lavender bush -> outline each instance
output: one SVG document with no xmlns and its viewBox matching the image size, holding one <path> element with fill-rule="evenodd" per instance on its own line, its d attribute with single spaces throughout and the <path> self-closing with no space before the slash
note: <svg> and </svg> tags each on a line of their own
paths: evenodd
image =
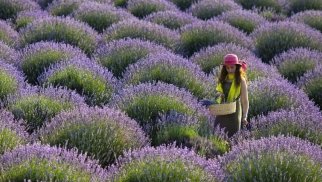
<svg viewBox="0 0 322 182">
<path fill-rule="evenodd" d="M 16 121 L 14 120 L 14 116 L 9 112 L 5 110 L 0 110 L 0 155 L 1 155 L 6 151 L 7 151 L 11 150 L 20 145 L 26 144 L 29 140 L 29 136 L 25 130 L 24 131 L 25 128 L 21 126 L 21 121 Z"/>
<path fill-rule="evenodd" d="M 197 2 L 200 0 L 169 0 L 172 2 L 183 11 L 190 7 L 192 4 Z"/>
<path fill-rule="evenodd" d="M 16 29 L 20 30 L 21 29 L 25 27 L 29 24 L 33 22 L 35 20 L 41 18 L 45 18 L 50 16 L 47 11 L 35 10 L 37 11 L 23 11 L 19 12 L 16 19 L 15 20 L 15 25 Z"/>
<path fill-rule="evenodd" d="M 61 88 L 52 88 L 54 87 L 43 88 L 29 87 L 25 89 L 21 89 L 20 93 L 12 96 L 8 100 L 7 109 L 13 113 L 16 119 L 23 119 L 27 128 L 28 132 L 31 133 L 35 130 L 42 126 L 45 122 L 50 122 L 50 119 L 59 113 L 68 110 L 85 105 L 84 103 L 84 99 L 75 93 Z"/>
<path fill-rule="evenodd" d="M 114 76 L 120 78 L 125 70 L 128 66 L 128 65 L 132 64 L 136 62 L 140 59 L 146 57 L 149 53 L 162 52 L 167 52 L 169 51 L 165 48 L 149 41 L 145 41 L 138 39 L 121 39 L 119 40 L 115 40 L 105 44 L 100 45 L 96 50 L 93 56 L 100 64 L 107 68 L 112 72 Z"/>
<path fill-rule="evenodd" d="M 140 84 L 136 86 L 130 86 L 126 87 L 119 91 L 117 95 L 114 95 L 110 102 L 110 106 L 121 110 L 125 112 L 132 118 L 138 121 L 145 131 L 146 131 L 152 139 L 156 128 L 156 121 L 160 114 L 167 114 L 173 111 L 191 116 L 196 116 L 200 121 L 204 121 L 208 119 L 208 111 L 198 103 L 197 99 L 193 97 L 190 93 L 183 89 L 180 89 L 173 85 L 158 82 L 157 84 L 150 83 Z"/>
<path fill-rule="evenodd" d="M 252 127 L 251 131 L 243 130 L 234 136 L 232 141 L 239 143 L 244 140 L 250 138 L 259 139 L 265 137 L 275 136 L 282 135 L 288 135 L 298 137 L 304 140 L 307 140 L 318 145 L 322 146 L 322 123 L 321 125 L 322 116 L 320 112 L 304 112 L 299 109 L 293 109 L 295 110 L 287 111 L 272 112 L 265 116 L 260 116 L 255 118 L 250 121 L 252 123 Z"/>
<path fill-rule="evenodd" d="M 10 64 L 14 64 L 17 60 L 17 54 L 16 50 L 10 47 L 6 44 L 0 40 L 0 60 Z"/>
<path fill-rule="evenodd" d="M 153 181 L 204 181 L 208 182 L 213 181 L 223 181 L 224 177 L 225 177 L 217 162 L 213 160 L 208 161 L 198 156 L 193 152 L 187 149 L 181 149 L 170 146 L 162 146 L 155 148 L 151 147 L 147 147 L 137 150 L 126 152 L 124 157 L 119 159 L 117 165 L 110 167 L 108 171 L 108 180 L 117 182 L 122 181 L 126 182 L 131 181 L 140 181 L 144 182 Z"/>
<path fill-rule="evenodd" d="M 40 8 L 37 3 L 36 3 L 32 0 L 0 0 L 0 19 L 14 19 L 20 11 L 27 10 L 35 10 L 40 9 Z"/>
<path fill-rule="evenodd" d="M 9 95 L 14 94 L 24 87 L 25 87 L 24 77 L 22 73 L 18 71 L 15 67 L 10 64 L 5 63 L 5 62 L 0 59 L 0 101 L 4 101 Z"/>
<path fill-rule="evenodd" d="M 265 24 L 255 30 L 251 35 L 254 41 L 256 52 L 258 55 L 266 63 L 270 62 L 273 57 L 279 54 L 292 48 L 305 47 L 313 49 L 322 50 L 322 34 L 319 32 L 302 24 L 298 24 L 293 22 L 283 21 L 285 22 L 281 22 L 271 23 Z"/>
<path fill-rule="evenodd" d="M 312 70 L 306 73 L 300 78 L 299 79 L 297 85 L 304 90 L 304 91 L 309 97 L 311 99 L 319 106 L 322 111 L 322 101 L 321 92 L 322 74 L 322 65 L 320 65 L 318 66 Z"/>
<path fill-rule="evenodd" d="M 170 144 L 175 142 L 176 146 L 180 147 L 184 146 L 193 149 L 197 153 L 202 156 L 209 158 L 213 158 L 224 153 L 228 151 L 230 147 L 228 141 L 228 137 L 223 131 L 218 128 L 215 130 L 213 130 L 213 122 L 201 123 L 198 120 L 198 118 L 172 112 L 173 113 L 161 115 L 157 122 L 158 131 L 156 132 L 156 136 L 152 139 L 152 143 L 156 146 L 163 144 Z"/>
<path fill-rule="evenodd" d="M 212 46 L 217 44 L 227 42 L 225 43 L 230 43 L 230 42 L 238 44 L 247 48 L 251 48 L 251 40 L 243 33 L 236 28 L 229 25 L 225 23 L 216 21 L 209 21 L 205 22 L 197 22 L 184 26 L 181 30 L 181 51 L 183 55 L 191 56 L 194 53 L 205 47 Z"/>
<path fill-rule="evenodd" d="M 277 12 L 277 11 L 273 9 L 275 8 L 268 8 L 260 9 L 262 8 L 256 9 L 255 7 L 254 11 L 267 20 L 273 22 L 283 21 L 287 19 L 287 15 L 285 15 L 285 14 L 281 12 Z"/>
<path fill-rule="evenodd" d="M 301 12 L 294 15 L 290 17 L 290 21 L 293 21 L 306 24 L 309 26 L 318 30 L 321 32 L 322 32 L 322 11 L 312 10 L 308 10 L 308 11 Z M 320 9 L 322 10 L 322 8 Z"/>
<path fill-rule="evenodd" d="M 304 180 L 313 181 L 320 181 L 322 178 L 322 151 L 320 147 L 294 137 L 271 137 L 269 138 L 264 138 L 257 140 L 246 141 L 238 145 L 233 147 L 232 151 L 225 155 L 220 160 L 221 164 L 228 176 L 227 181 L 254 181 L 252 180 L 261 181 L 306 181 Z"/>
<path fill-rule="evenodd" d="M 128 19 L 133 17 L 131 14 L 125 11 L 118 9 L 115 8 L 110 5 L 106 4 L 102 4 L 95 2 L 85 2 L 80 5 L 78 9 L 73 12 L 72 15 L 75 19 L 85 22 L 97 31 L 99 32 L 103 32 L 103 30 L 107 28 L 113 24 L 118 22 L 122 20 Z"/>
<path fill-rule="evenodd" d="M 254 7 L 260 9 L 265 9 L 269 8 L 275 11 L 276 12 L 281 12 L 283 9 L 284 8 L 281 0 L 263 0 L 259 1 L 245 0 L 233 0 L 242 6 L 243 8 L 248 9 L 253 9 Z"/>
<path fill-rule="evenodd" d="M 94 181 L 96 182 L 105 181 L 107 176 L 106 171 L 97 164 L 97 162 L 92 160 L 85 155 L 79 154 L 78 155 L 77 150 L 68 150 L 56 147 L 50 147 L 45 145 L 35 144 L 18 147 L 12 151 L 6 153 L 0 157 L 0 180 L 3 181 L 74 181 Z"/>
<path fill-rule="evenodd" d="M 79 7 L 81 3 L 85 2 L 85 0 L 53 0 L 52 3 L 49 4 L 47 8 L 46 8 L 49 13 L 55 16 L 67 16 L 69 15 Z"/>
<path fill-rule="evenodd" d="M 40 19 L 31 23 L 31 24 L 21 31 L 20 40 L 20 45 L 25 46 L 29 44 L 41 41 L 51 41 L 62 42 L 70 44 L 74 46 L 78 46 L 81 49 L 87 54 L 90 55 L 94 50 L 97 44 L 98 36 L 97 32 L 85 24 L 68 17 L 64 18 L 56 17 L 50 17 L 46 18 Z"/>
<path fill-rule="evenodd" d="M 306 48 L 294 48 L 296 49 L 291 49 L 286 52 L 285 52 L 274 57 L 275 58 L 271 61 L 277 68 L 280 73 L 287 79 L 291 82 L 296 84 L 297 79 L 302 76 L 306 73 L 314 68 L 318 65 L 322 63 L 322 55 L 320 52 Z"/>
<path fill-rule="evenodd" d="M 201 0 L 203 1 L 199 1 L 193 4 L 192 5 L 187 11 L 192 13 L 192 15 L 199 18 L 200 19 L 205 20 L 210 19 L 223 13 L 224 12 L 234 10 L 242 9 L 243 8 L 234 2 L 235 1 L 229 0 L 222 1 L 212 0 Z"/>
<path fill-rule="evenodd" d="M 220 72 L 219 68 L 223 61 L 225 55 L 233 52 L 235 54 L 240 58 L 238 59 L 245 61 L 247 64 L 247 80 L 254 80 L 261 77 L 280 78 L 280 75 L 275 67 L 266 65 L 249 50 L 233 43 L 220 43 L 220 44 L 210 47 L 201 50 L 189 58 L 194 63 L 198 64 L 204 72 L 208 74 L 212 77 L 218 77 Z"/>
<path fill-rule="evenodd" d="M 243 10 L 234 10 L 236 11 L 231 11 L 225 12 L 216 18 L 219 20 L 226 22 L 235 27 L 249 34 L 250 33 L 255 29 L 262 24 L 266 22 L 266 21 L 263 17 L 258 14 L 254 12 Z"/>
<path fill-rule="evenodd" d="M 67 60 L 71 59 L 75 57 L 82 58 L 86 58 L 86 56 L 80 49 L 67 44 L 62 43 L 46 42 L 41 41 L 27 46 L 20 51 L 16 65 L 19 69 L 23 71 L 27 78 L 29 83 L 35 84 L 39 82 L 37 79 L 45 70 L 49 68 L 49 66 L 55 63 L 59 62 L 63 60 Z"/>
<path fill-rule="evenodd" d="M 135 16 L 139 18 L 142 18 L 150 14 L 155 12 L 169 10 L 176 11 L 177 9 L 175 5 L 170 1 L 160 0 L 128 0 L 127 4 L 127 8 L 129 12 L 130 12 Z"/>
<path fill-rule="evenodd" d="M 137 122 L 131 119 L 123 113 L 117 110 L 105 107 L 101 108 L 81 108 L 68 112 L 64 112 L 53 118 L 51 123 L 46 124 L 43 128 L 41 128 L 37 134 L 42 142 L 52 145 L 58 145 L 65 146 L 68 148 L 73 148 L 75 147 L 79 150 L 87 153 L 94 158 L 98 160 L 101 165 L 106 166 L 114 162 L 114 160 L 126 150 L 140 148 L 148 144 L 148 140 Z"/>
<path fill-rule="evenodd" d="M 292 14 L 303 11 L 308 10 L 322 10 L 322 2 L 318 0 L 305 0 L 307 1 L 299 0 L 292 0 L 288 2 L 287 5 L 286 9 L 288 10 L 288 14 Z"/>
<path fill-rule="evenodd" d="M 1 41 L 12 47 L 16 45 L 18 37 L 19 36 L 17 32 L 6 22 L 0 19 L 0 41 Z"/>
<path fill-rule="evenodd" d="M 179 33 L 166 28 L 160 25 L 154 24 L 146 21 L 134 19 L 128 19 L 130 20 L 125 20 L 111 26 L 107 29 L 104 32 L 102 36 L 104 42 L 108 42 L 114 40 L 125 38 L 139 38 L 143 40 L 148 40 L 157 43 L 173 50 L 176 50 L 177 48 L 180 37 Z"/>
<path fill-rule="evenodd" d="M 112 5 L 113 4 L 112 1 L 114 0 L 95 0 L 91 1 L 81 0 L 36 0 L 42 7 L 47 9 L 50 13 L 56 16 L 67 16 L 69 15 L 79 7 L 80 5 L 81 4 L 85 2 L 91 3 L 92 2 L 96 2 L 104 4 L 108 4 Z"/>
<path fill-rule="evenodd" d="M 161 81 L 167 83 L 175 85 L 178 87 L 187 89 L 190 92 L 195 96 L 199 98 L 211 97 L 214 92 L 215 92 L 214 88 L 215 82 L 212 80 L 203 73 L 200 67 L 179 56 L 164 52 L 166 53 L 158 53 L 150 54 L 145 58 L 142 59 L 138 62 L 129 66 L 125 72 L 123 76 L 123 84 L 128 85 L 137 85 L 141 83 L 157 81 Z"/>
<path fill-rule="evenodd" d="M 38 78 L 39 82 L 47 86 L 50 85 L 67 87 L 68 89 L 75 90 L 78 94 L 84 95 L 86 103 L 89 105 L 102 105 L 106 104 L 109 100 L 112 94 L 115 90 L 117 85 L 117 80 L 113 78 L 112 73 L 100 66 L 92 60 L 85 58 L 79 58 L 77 57 L 70 60 L 61 62 L 56 64 L 52 66 Z"/>
<path fill-rule="evenodd" d="M 146 17 L 145 20 L 150 21 L 150 22 L 165 26 L 166 27 L 173 30 L 178 29 L 188 24 L 190 24 L 196 21 L 198 21 L 198 19 L 189 14 L 180 12 L 178 11 L 162 11 L 154 13 L 153 13 Z"/>
<path fill-rule="evenodd" d="M 220 66 L 223 62 L 223 59 L 225 55 L 231 52 L 232 52 L 237 55 L 240 60 L 245 60 L 249 62 L 253 60 L 248 58 L 255 58 L 256 56 L 249 50 L 248 49 L 233 43 L 220 43 L 211 47 L 204 48 L 194 54 L 190 57 L 190 60 L 194 63 L 198 64 L 202 69 L 202 70 L 208 74 L 216 67 Z"/>
<path fill-rule="evenodd" d="M 309 112 L 318 111 L 318 108 L 311 102 L 306 94 L 301 90 L 296 87 L 296 86 L 285 80 L 270 79 L 266 78 L 268 79 L 263 79 L 255 81 L 250 83 L 249 88 L 249 102 L 250 106 L 248 114 L 249 118 L 253 117 L 260 114 L 267 115 L 270 111 L 289 110 L 287 111 L 297 108 L 301 109 L 304 111 Z"/>
</svg>

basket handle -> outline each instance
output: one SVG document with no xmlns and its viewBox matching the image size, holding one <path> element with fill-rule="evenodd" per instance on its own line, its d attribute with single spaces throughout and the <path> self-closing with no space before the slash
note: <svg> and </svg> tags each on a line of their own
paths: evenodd
<svg viewBox="0 0 322 182">
<path fill-rule="evenodd" d="M 216 95 L 216 99 L 219 97 L 221 97 L 224 103 L 226 102 L 225 95 L 222 93 L 218 92 Z M 239 96 L 233 101 L 237 101 L 240 97 L 240 94 Z"/>
<path fill-rule="evenodd" d="M 225 95 L 223 93 L 219 92 L 217 92 L 215 96 L 215 100 L 219 97 L 221 97 L 222 101 L 225 102 L 226 102 Z"/>
</svg>

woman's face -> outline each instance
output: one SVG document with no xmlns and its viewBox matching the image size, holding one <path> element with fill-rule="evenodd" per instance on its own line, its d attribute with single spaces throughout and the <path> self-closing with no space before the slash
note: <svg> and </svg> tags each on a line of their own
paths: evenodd
<svg viewBox="0 0 322 182">
<path fill-rule="evenodd" d="M 236 69 L 236 65 L 225 65 L 226 69 L 228 73 L 235 73 Z"/>
</svg>

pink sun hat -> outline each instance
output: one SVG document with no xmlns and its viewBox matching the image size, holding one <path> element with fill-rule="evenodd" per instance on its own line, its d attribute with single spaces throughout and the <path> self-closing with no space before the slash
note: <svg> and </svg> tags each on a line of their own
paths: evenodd
<svg viewBox="0 0 322 182">
<path fill-rule="evenodd" d="M 237 55 L 233 54 L 228 54 L 224 56 L 224 60 L 223 65 L 241 65 L 244 70 L 248 69 L 247 68 L 246 62 L 244 61 L 239 60 Z"/>
<path fill-rule="evenodd" d="M 240 63 L 238 58 L 237 55 L 233 54 L 228 54 L 224 56 L 224 61 L 223 65 L 234 65 L 238 64 L 236 65 L 241 65 L 241 63 Z"/>
</svg>

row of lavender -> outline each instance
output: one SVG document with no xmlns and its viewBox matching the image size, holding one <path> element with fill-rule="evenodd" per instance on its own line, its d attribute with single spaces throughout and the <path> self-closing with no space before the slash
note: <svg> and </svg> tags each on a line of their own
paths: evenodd
<svg viewBox="0 0 322 182">
<path fill-rule="evenodd" d="M 94 108 L 90 109 L 80 109 L 73 112 L 65 112 L 56 117 L 46 130 L 40 130 L 41 140 L 53 144 L 65 145 L 68 149 L 36 143 L 18 146 L 0 156 L 1 166 L 1 181 L 21 181 L 25 179 L 49 181 L 149 181 L 183 181 L 188 179 L 195 181 L 247 181 L 255 179 L 261 181 L 285 180 L 291 178 L 297 181 L 307 180 L 320 182 L 321 176 L 322 153 L 321 147 L 298 138 L 282 136 L 243 141 L 236 145 L 227 153 L 214 159 L 204 159 L 191 150 L 179 148 L 173 145 L 169 146 L 150 147 L 140 128 L 136 122 L 117 110 L 106 108 Z M 19 131 L 19 126 L 7 119 L 14 119 L 9 112 L 1 112 L 1 117 L 5 117 L 6 126 L 2 133 L 12 140 L 7 143 L 21 142 L 23 144 L 27 134 L 21 130 L 19 134 L 12 131 Z M 116 161 L 106 169 L 100 167 L 107 165 L 109 161 L 113 161 L 115 156 L 122 150 L 127 147 L 126 144 L 138 149 L 126 150 Z M 100 161 L 94 160 L 83 154 L 84 150 Z"/>
<path fill-rule="evenodd" d="M 2 23 L 4 39 L 2 40 L 7 44 L 20 48 L 32 43 L 42 40 L 49 41 L 62 41 L 79 47 L 86 53 L 93 58 L 97 58 L 101 64 L 111 70 L 114 76 L 120 77 L 127 66 L 136 61 L 126 59 L 124 64 L 119 62 L 119 60 L 111 60 L 110 56 L 115 56 L 110 51 L 102 48 L 99 50 L 95 48 L 104 46 L 108 47 L 115 46 L 111 41 L 127 37 L 138 38 L 152 41 L 158 43 L 183 56 L 192 56 L 192 61 L 200 65 L 203 71 L 209 73 L 213 68 L 219 64 L 219 60 L 193 60 L 193 57 L 199 57 L 199 51 L 204 52 L 202 49 L 223 42 L 231 42 L 250 49 L 254 48 L 254 52 L 266 63 L 272 62 L 276 59 L 274 63 L 282 74 L 287 78 L 294 83 L 298 78 L 318 64 L 320 56 L 310 49 L 321 50 L 321 34 L 315 30 L 298 23 L 287 22 L 269 23 L 259 27 L 258 26 L 266 21 L 256 13 L 252 13 L 244 10 L 230 11 L 226 13 L 237 13 L 231 17 L 232 21 L 227 22 L 233 25 L 237 22 L 242 25 L 234 25 L 245 31 L 251 23 L 250 36 L 245 35 L 235 28 L 227 24 L 217 21 L 227 19 L 215 17 L 215 19 L 206 22 L 190 17 L 189 20 L 179 24 L 180 29 L 176 31 L 172 31 L 163 27 L 133 18 L 135 17 L 123 10 L 116 9 L 109 5 L 104 6 L 97 3 L 84 3 L 78 2 L 79 7 L 69 13 L 77 20 L 76 11 L 84 13 L 83 18 L 77 19 L 87 23 L 95 28 L 96 24 L 100 25 L 104 22 L 110 22 L 101 29 L 105 29 L 102 34 L 98 34 L 88 26 L 69 18 L 54 18 L 44 12 L 23 12 L 19 14 L 15 22 L 17 27 L 24 27 L 19 22 L 27 23 L 32 21 L 34 17 L 42 17 L 44 18 L 30 24 L 30 27 L 20 30 L 19 34 L 14 30 L 3 22 Z M 289 20 L 303 22 L 315 28 L 319 29 L 320 25 L 321 13 L 318 11 L 310 11 L 294 15 Z M 279 58 L 278 55 L 284 51 L 288 50 L 293 47 L 304 47 L 310 50 L 302 51 L 307 55 L 311 55 L 300 59 L 290 55 Z M 172 16 L 179 21 L 189 15 L 177 12 L 168 12 L 164 19 L 165 20 Z M 24 71 L 30 82 L 37 83 L 38 75 L 33 75 L 26 70 Z M 307 94 L 319 104 L 320 100 L 310 91 L 316 88 L 307 88 Z M 8 55 L 7 48 L 3 48 L 7 54 L 3 53 L 5 57 L 14 57 Z M 55 7 L 64 2 L 55 1 L 53 6 Z M 123 53 L 120 49 L 114 54 Z M 314 87 L 315 83 L 306 87 Z M 254 43 L 255 47 L 251 46 L 250 43 Z M 294 39 L 294 35 L 300 36 Z M 300 87 L 305 87 L 301 83 Z M 308 75 L 309 79 L 313 76 Z M 156 13 L 165 13 L 161 11 Z M 48 64 L 42 67 L 48 67 Z M 94 24 L 90 23 L 94 20 Z M 55 26 L 57 28 L 49 28 Z M 17 60 L 21 61 L 21 57 Z"/>
<path fill-rule="evenodd" d="M 66 1 L 54 1 L 42 14 L 31 12 L 23 12 L 14 21 L 12 27 L 4 24 L 6 35 L 13 35 L 12 41 L 1 43 L 2 51 L 1 73 L 3 89 L 1 97 L 3 110 L 1 120 L 2 153 L 13 148 L 1 157 L 2 169 L 1 174 L 3 181 L 12 180 L 35 179 L 65 181 L 179 181 L 187 179 L 194 181 L 248 180 L 254 173 L 263 175 L 255 179 L 289 179 L 319 181 L 321 177 L 321 148 L 297 139 L 281 137 L 242 142 L 246 139 L 266 137 L 273 135 L 288 134 L 302 138 L 321 146 L 321 112 L 299 87 L 305 88 L 318 103 L 318 87 L 320 68 L 321 53 L 312 49 L 320 50 L 321 33 L 301 24 L 288 22 L 268 23 L 268 30 L 260 27 L 248 36 L 229 25 L 215 20 L 204 22 L 193 17 L 208 19 L 176 11 L 158 12 L 145 18 L 145 21 L 136 19 L 132 15 L 142 18 L 148 14 L 139 10 L 130 9 L 131 5 L 143 5 L 144 1 L 128 2 L 127 8 L 133 15 L 123 10 L 113 8 L 109 5 L 77 1 L 72 1 L 76 6 L 62 6 Z M 198 99 L 212 97 L 214 81 L 213 77 L 223 56 L 230 52 L 234 52 L 249 62 L 250 96 L 250 117 L 255 126 L 252 130 L 239 132 L 231 141 L 218 128 L 213 133 L 211 123 L 213 119 L 199 103 Z M 175 24 L 174 31 L 148 22 L 153 20 L 155 16 L 176 17 L 184 23 Z M 170 147 L 152 148 L 148 145 L 156 146 L 172 143 L 177 141 L 176 146 L 184 146 L 194 149 L 196 153 L 210 158 L 219 157 L 219 159 L 204 160 L 191 151 Z M 39 142 L 45 144 L 63 146 L 68 149 L 77 148 L 77 152 L 30 143 Z M 293 37 L 297 32 L 302 33 L 296 41 L 284 42 L 285 37 Z M 253 47 L 262 61 L 271 63 L 275 66 L 266 65 L 250 51 Z M 72 14 L 73 18 L 57 18 L 51 16 Z M 41 85 L 45 88 L 33 87 L 24 82 L 25 77 L 29 83 Z M 83 155 L 78 156 L 79 152 L 86 153 L 98 161 L 88 159 Z M 298 85 L 298 87 L 282 79 L 279 73 Z M 256 47 L 248 46 L 251 41 L 257 42 L 264 41 Z M 106 24 L 106 20 L 113 19 L 111 13 L 118 14 L 118 18 Z M 309 14 L 317 19 L 322 16 L 317 11 Z M 73 19 L 84 21 L 101 33 L 97 33 L 87 25 Z M 74 90 L 79 94 L 63 88 L 52 88 L 59 85 Z M 142 83 L 141 82 L 161 81 L 172 84 L 156 83 Z M 279 54 L 292 47 L 304 47 Z M 122 157 L 115 161 L 123 152 L 134 148 Z M 292 174 L 279 175 L 280 171 L 288 171 Z M 244 10 L 231 11 L 232 12 L 250 14 Z M 101 109 L 87 106 L 106 105 Z M 52 41 L 69 43 L 40 42 L 38 41 Z M 96 164 L 106 167 L 110 166 L 107 171 Z M 20 32 L 14 34 L 13 26 Z M 46 1 L 38 1 L 45 7 Z M 28 145 L 13 149 L 20 144 Z M 239 159 L 240 149 L 244 155 Z M 271 153 L 267 153 L 267 149 L 274 149 Z M 222 157 L 217 156 L 230 151 Z M 31 174 L 30 168 L 37 172 Z M 140 39 L 122 39 L 127 37 Z M 19 17 L 23 24 L 18 24 Z M 97 20 L 92 25 L 90 20 Z M 39 21 L 32 19 L 42 17 Z M 149 1 L 156 3 L 165 1 Z M 284 34 L 286 28 L 289 33 Z M 261 114 L 266 115 L 255 118 Z"/>
</svg>

